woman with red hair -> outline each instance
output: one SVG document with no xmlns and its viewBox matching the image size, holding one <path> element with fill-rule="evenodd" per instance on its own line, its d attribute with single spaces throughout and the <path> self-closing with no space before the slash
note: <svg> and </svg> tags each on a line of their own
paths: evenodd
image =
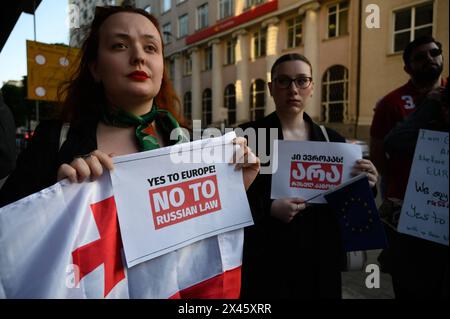
<svg viewBox="0 0 450 319">
<path fill-rule="evenodd" d="M 32 142 L 28 148 L 19 158 L 15 172 L 10 176 L 0 194 L 0 207 L 47 187 L 62 179 L 67 178 L 73 182 L 81 182 L 89 178 L 93 180 L 102 175 L 104 168 L 113 169 L 112 156 L 123 155 L 188 141 L 180 128 L 179 103 L 164 68 L 164 47 L 157 20 L 144 10 L 127 7 L 98 7 L 88 35 L 81 49 L 80 64 L 72 79 L 63 88 L 66 97 L 63 103 L 61 120 L 43 122 L 37 128 Z M 244 163 L 235 165 L 243 169 L 246 190 L 259 172 L 259 161 L 246 145 L 244 138 L 237 138 L 234 143 L 240 144 L 243 151 Z M 66 141 L 61 146 L 61 140 L 63 123 L 70 123 Z M 177 140 L 170 140 L 172 130 L 176 130 Z"/>
</svg>

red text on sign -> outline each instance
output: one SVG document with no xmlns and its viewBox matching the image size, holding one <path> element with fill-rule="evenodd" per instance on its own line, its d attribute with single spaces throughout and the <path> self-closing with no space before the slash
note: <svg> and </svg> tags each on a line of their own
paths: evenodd
<svg viewBox="0 0 450 319">
<path fill-rule="evenodd" d="M 310 162 L 302 162 L 295 161 L 291 162 L 290 179 L 290 187 L 327 190 L 340 184 L 342 180 L 343 165 L 341 164 L 318 163 Z"/>
<path fill-rule="evenodd" d="M 216 176 L 212 175 L 183 182 L 150 190 L 149 192 L 150 198 L 150 203 L 154 224 L 156 230 L 207 214 L 221 210 L 220 196 L 219 195 Z"/>
</svg>

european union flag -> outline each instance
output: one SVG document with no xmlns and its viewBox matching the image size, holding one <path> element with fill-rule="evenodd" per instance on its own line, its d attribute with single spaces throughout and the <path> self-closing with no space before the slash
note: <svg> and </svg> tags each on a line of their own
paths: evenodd
<svg viewBox="0 0 450 319">
<path fill-rule="evenodd" d="M 339 219 L 344 246 L 346 251 L 356 251 L 387 248 L 387 241 L 385 233 L 368 180 L 367 175 L 361 175 L 342 185 L 324 195 L 328 203 L 336 212 Z"/>
</svg>

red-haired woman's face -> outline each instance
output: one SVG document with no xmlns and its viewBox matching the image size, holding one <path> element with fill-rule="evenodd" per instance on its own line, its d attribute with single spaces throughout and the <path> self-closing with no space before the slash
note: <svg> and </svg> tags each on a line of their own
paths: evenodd
<svg viewBox="0 0 450 319">
<path fill-rule="evenodd" d="M 106 19 L 99 30 L 99 43 L 97 60 L 89 66 L 95 80 L 102 83 L 108 100 L 112 105 L 124 107 L 132 103 L 152 100 L 158 93 L 160 89 L 163 75 L 164 67 L 162 47 L 162 42 L 159 32 L 151 21 L 141 14 L 124 12 L 114 14 Z"/>
</svg>

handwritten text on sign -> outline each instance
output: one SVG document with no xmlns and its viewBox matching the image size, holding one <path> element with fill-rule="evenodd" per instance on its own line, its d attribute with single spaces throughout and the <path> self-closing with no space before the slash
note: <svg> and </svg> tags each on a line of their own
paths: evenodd
<svg viewBox="0 0 450 319">
<path fill-rule="evenodd" d="M 150 190 L 150 200 L 155 229 L 160 229 L 164 227 L 179 223 L 189 219 L 217 211 L 221 209 L 220 199 L 217 184 L 217 177 L 214 175 L 206 177 L 192 180 L 173 185 Z"/>
<path fill-rule="evenodd" d="M 401 213 L 398 227 L 398 231 L 404 233 L 427 240 L 443 244 L 448 245 L 448 232 L 449 228 L 448 219 L 449 210 L 448 185 L 449 170 L 448 165 L 449 147 L 449 134 L 445 133 L 426 130 L 421 130 L 419 135 L 404 202 Z"/>
</svg>

